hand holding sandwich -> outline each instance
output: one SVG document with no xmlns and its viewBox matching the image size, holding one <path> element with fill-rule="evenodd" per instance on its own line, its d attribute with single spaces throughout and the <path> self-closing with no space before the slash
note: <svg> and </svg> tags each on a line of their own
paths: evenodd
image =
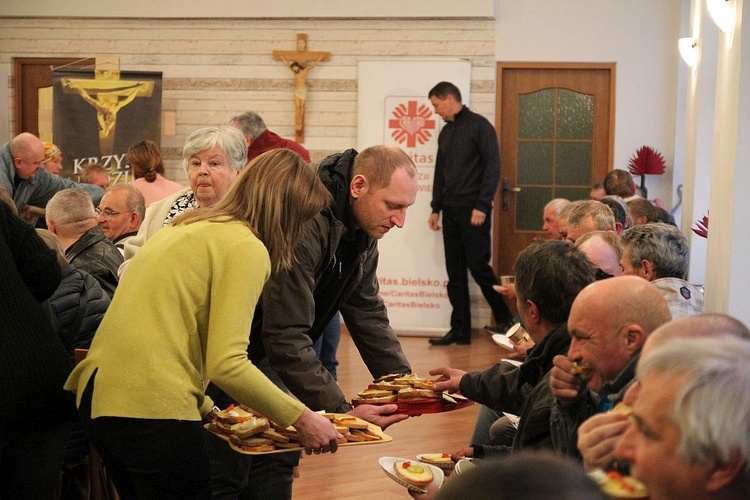
<svg viewBox="0 0 750 500">
<path fill-rule="evenodd" d="M 298 433 L 300 444 L 305 448 L 305 452 L 309 455 L 315 452 L 316 454 L 329 452 L 334 453 L 338 447 L 338 439 L 343 438 L 341 434 L 335 430 L 331 423 L 331 421 L 323 416 L 312 411 L 308 408 L 305 408 L 301 416 L 292 424 Z"/>
<path fill-rule="evenodd" d="M 552 393 L 560 405 L 565 406 L 574 403 L 583 391 L 590 376 L 588 372 L 589 368 L 586 364 L 576 364 L 567 357 L 563 355 L 556 355 L 553 360 L 553 367 L 551 371 L 550 385 Z"/>
<path fill-rule="evenodd" d="M 433 376 L 440 375 L 440 376 L 433 384 L 433 390 L 437 391 L 458 392 L 460 388 L 460 384 L 461 378 L 468 372 L 448 367 L 440 367 L 429 371 L 429 374 Z"/>
<path fill-rule="evenodd" d="M 614 453 L 615 447 L 626 430 L 628 415 L 622 412 L 611 411 L 593 415 L 581 424 L 578 429 L 578 435 L 577 446 L 582 455 L 584 467 L 589 471 L 598 468 L 608 470 L 617 458 Z"/>
</svg>

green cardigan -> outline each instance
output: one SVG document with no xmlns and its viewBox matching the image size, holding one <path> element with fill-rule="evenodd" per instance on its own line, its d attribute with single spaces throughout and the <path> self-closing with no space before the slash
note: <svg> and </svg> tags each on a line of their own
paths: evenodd
<svg viewBox="0 0 750 500">
<path fill-rule="evenodd" d="M 187 225 L 169 226 L 157 232 L 144 246 L 123 275 L 111 304 L 96 334 L 86 359 L 78 365 L 64 387 L 78 394 L 78 402 L 93 372 L 97 371 L 92 402 L 92 417 L 109 416 L 152 419 L 200 420 L 214 405 L 204 394 L 204 389 L 210 380 L 239 402 L 249 406 L 284 426 L 292 424 L 302 413 L 304 406 L 275 386 L 248 360 L 246 351 L 254 309 L 271 269 L 268 253 L 262 242 L 241 222 L 202 222 Z"/>
</svg>

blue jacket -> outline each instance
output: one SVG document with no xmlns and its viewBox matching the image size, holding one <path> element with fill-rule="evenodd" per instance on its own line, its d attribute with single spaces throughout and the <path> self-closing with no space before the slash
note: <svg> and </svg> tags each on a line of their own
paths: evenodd
<svg viewBox="0 0 750 500">
<path fill-rule="evenodd" d="M 105 191 L 101 187 L 90 184 L 81 184 L 50 173 L 43 167 L 38 168 L 34 176 L 28 179 L 19 179 L 16 184 L 16 173 L 10 149 L 10 141 L 0 148 L 0 184 L 8 191 L 20 213 L 25 205 L 28 205 L 45 208 L 48 201 L 59 191 L 69 188 L 83 188 L 93 197 L 94 206 L 98 204 Z"/>
</svg>

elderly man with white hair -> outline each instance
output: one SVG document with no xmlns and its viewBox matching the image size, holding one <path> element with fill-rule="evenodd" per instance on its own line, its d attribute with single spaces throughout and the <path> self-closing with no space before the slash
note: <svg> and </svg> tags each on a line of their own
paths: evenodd
<svg viewBox="0 0 750 500">
<path fill-rule="evenodd" d="M 750 341 L 726 335 L 719 340 L 715 338 L 694 338 L 665 344 L 644 356 L 636 370 L 641 389 L 631 417 L 633 424 L 626 432 L 615 450 L 618 455 L 630 463 L 632 474 L 647 485 L 652 500 L 673 499 L 745 499 L 750 498 L 750 379 Z"/>
</svg>

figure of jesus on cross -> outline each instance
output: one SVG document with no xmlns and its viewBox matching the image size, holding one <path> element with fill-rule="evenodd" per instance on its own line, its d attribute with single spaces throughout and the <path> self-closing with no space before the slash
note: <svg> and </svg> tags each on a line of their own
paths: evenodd
<svg viewBox="0 0 750 500">
<path fill-rule="evenodd" d="M 273 58 L 284 62 L 291 70 L 294 74 L 295 81 L 294 88 L 295 114 L 295 140 L 298 142 L 304 142 L 304 122 L 305 106 L 307 95 L 307 75 L 309 71 L 323 61 L 328 61 L 330 57 L 330 52 L 321 52 L 307 51 L 307 34 L 297 34 L 297 50 L 293 51 L 283 51 L 277 50 L 273 51 Z"/>
</svg>

